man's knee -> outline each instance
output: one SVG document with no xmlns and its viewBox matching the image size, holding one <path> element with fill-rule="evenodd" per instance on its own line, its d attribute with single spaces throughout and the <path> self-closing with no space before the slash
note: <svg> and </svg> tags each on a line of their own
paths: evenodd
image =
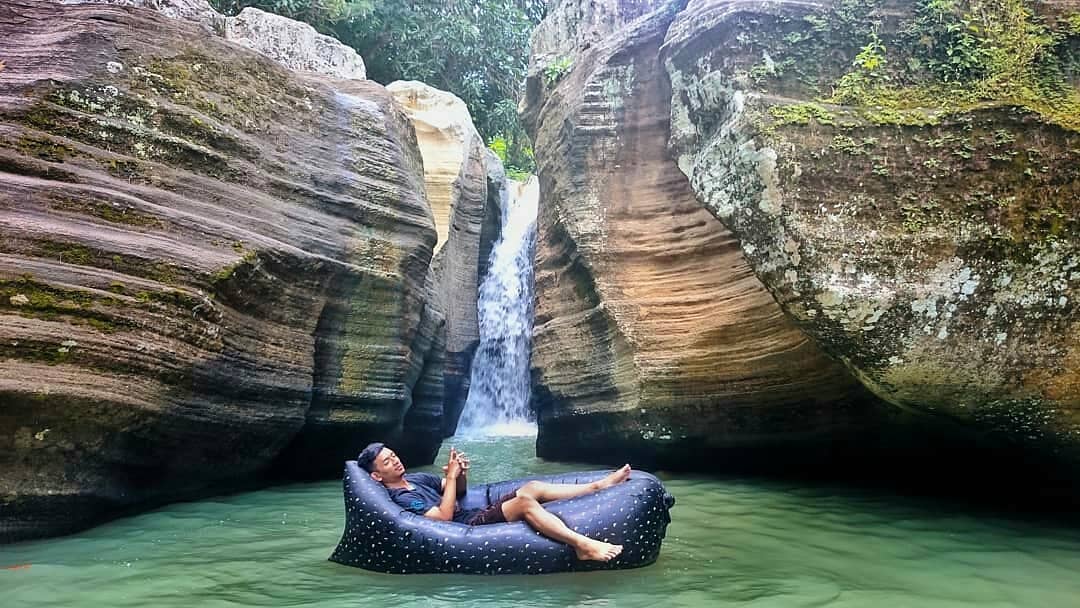
<svg viewBox="0 0 1080 608">
<path fill-rule="evenodd" d="M 541 497 L 543 489 L 543 483 L 538 481 L 529 481 L 518 489 L 516 492 L 516 496 L 520 498 L 524 497 L 533 499 L 535 501 Z"/>
<path fill-rule="evenodd" d="M 508 521 L 515 521 L 523 519 L 529 512 L 542 508 L 539 502 L 534 498 L 526 494 L 527 495 L 519 495 L 515 498 L 508 501 L 503 504 L 503 513 Z"/>
</svg>

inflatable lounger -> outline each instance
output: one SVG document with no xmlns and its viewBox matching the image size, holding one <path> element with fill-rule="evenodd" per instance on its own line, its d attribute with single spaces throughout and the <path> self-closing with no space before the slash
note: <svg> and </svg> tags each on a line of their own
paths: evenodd
<svg viewBox="0 0 1080 608">
<path fill-rule="evenodd" d="M 346 462 L 344 484 L 346 519 L 343 536 L 330 560 L 338 563 L 386 573 L 538 574 L 560 572 L 641 567 L 653 563 L 658 556 L 674 499 L 654 475 L 634 470 L 627 481 L 607 489 L 579 497 L 545 503 L 545 508 L 560 517 L 570 528 L 592 538 L 624 546 L 621 555 L 609 562 L 579 561 L 570 547 L 542 536 L 522 521 L 475 526 L 435 520 L 409 512 L 392 501 L 385 488 L 357 466 L 355 460 Z M 464 509 L 483 508 L 532 479 L 556 483 L 589 483 L 609 474 L 609 470 L 542 476 L 471 486 L 458 503 Z"/>
</svg>

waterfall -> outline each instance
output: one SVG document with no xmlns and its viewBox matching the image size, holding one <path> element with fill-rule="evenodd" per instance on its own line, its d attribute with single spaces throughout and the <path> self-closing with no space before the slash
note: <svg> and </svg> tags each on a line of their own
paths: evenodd
<svg viewBox="0 0 1080 608">
<path fill-rule="evenodd" d="M 470 390 L 458 425 L 457 435 L 535 435 L 535 424 L 530 421 L 530 359 L 533 312 L 533 254 L 536 236 L 536 220 L 539 186 L 535 175 L 523 184 L 508 180 L 508 193 L 501 210 L 501 233 L 491 252 L 489 270 L 480 287 L 478 303 L 479 343 L 472 365 Z"/>
</svg>

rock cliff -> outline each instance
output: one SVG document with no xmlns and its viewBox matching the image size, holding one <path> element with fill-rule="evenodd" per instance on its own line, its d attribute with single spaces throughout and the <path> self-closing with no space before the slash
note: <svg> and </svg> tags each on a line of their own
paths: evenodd
<svg viewBox="0 0 1080 608">
<path fill-rule="evenodd" d="M 792 319 L 882 398 L 899 406 L 945 417 L 1039 451 L 1053 459 L 1080 463 L 1080 94 L 1074 75 L 1080 60 L 1076 2 L 964 2 L 964 13 L 927 2 L 743 2 L 691 1 L 670 26 L 662 54 L 672 86 L 671 145 L 698 198 L 738 236 L 750 265 Z M 954 24 L 968 29 L 956 39 Z"/>
<path fill-rule="evenodd" d="M 493 242 L 497 238 L 502 170 L 501 161 L 488 150 L 473 123 L 467 107 L 461 99 L 452 94 L 415 81 L 397 81 L 386 88 L 402 106 L 413 123 L 424 164 L 427 196 L 434 214 L 438 240 L 431 270 L 434 289 L 446 318 L 445 429 L 447 435 L 452 434 L 468 393 L 471 365 L 479 340 L 477 305 L 481 271 L 486 263 Z"/>
<path fill-rule="evenodd" d="M 884 410 L 840 364 L 830 359 L 787 318 L 754 274 L 732 232 L 703 207 L 668 151 L 670 90 L 658 54 L 679 2 L 564 2 L 555 7 L 535 35 L 524 117 L 534 136 L 541 187 L 536 264 L 536 311 L 533 358 L 534 405 L 539 415 L 539 455 L 600 460 L 630 456 L 638 463 L 677 467 L 715 468 L 723 450 L 842 439 L 879 422 Z"/>
<path fill-rule="evenodd" d="M 1080 307 L 1080 206 L 1078 199 L 1080 9 L 1074 1 L 932 3 L 853 0 L 817 2 L 729 0 L 566 1 L 558 3 L 534 36 L 525 115 L 534 133 L 543 182 L 537 276 L 538 293 L 534 377 L 544 454 L 559 446 L 626 440 L 637 431 L 650 450 L 687 450 L 803 434 L 823 436 L 891 418 L 850 385 L 851 374 L 884 401 L 1044 453 L 1048 463 L 1077 462 L 1080 445 Z"/>
<path fill-rule="evenodd" d="M 227 42 L 198 21 L 177 20 L 140 7 L 13 0 L 0 6 L 0 173 L 0 513 L 0 541 L 64 533 L 121 509 L 244 484 L 273 468 L 339 470 L 341 460 L 373 437 L 397 438 L 420 459 L 431 458 L 442 436 L 442 375 L 445 322 L 426 286 L 437 233 L 424 193 L 422 163 L 408 119 L 384 89 L 373 83 L 289 71 L 260 54 Z"/>
</svg>

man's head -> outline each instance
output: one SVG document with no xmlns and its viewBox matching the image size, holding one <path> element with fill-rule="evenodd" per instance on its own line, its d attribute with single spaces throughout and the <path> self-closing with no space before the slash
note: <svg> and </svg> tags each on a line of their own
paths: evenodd
<svg viewBox="0 0 1080 608">
<path fill-rule="evenodd" d="M 357 458 L 358 465 L 369 473 L 373 479 L 383 484 L 399 482 L 405 473 L 405 468 L 394 451 L 387 447 L 382 443 L 376 442 L 370 444 L 361 451 Z"/>
</svg>

